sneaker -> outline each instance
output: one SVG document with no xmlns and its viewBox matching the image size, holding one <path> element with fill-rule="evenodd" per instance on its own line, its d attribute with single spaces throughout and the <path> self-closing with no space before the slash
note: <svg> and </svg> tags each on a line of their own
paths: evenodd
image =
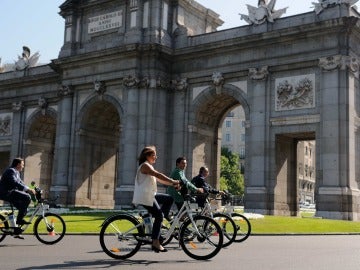
<svg viewBox="0 0 360 270">
<path fill-rule="evenodd" d="M 17 222 L 17 225 L 21 225 L 19 226 L 24 225 L 28 225 L 32 223 L 27 221 L 26 222 L 23 218 L 22 220 L 17 220 L 16 224 Z"/>
</svg>

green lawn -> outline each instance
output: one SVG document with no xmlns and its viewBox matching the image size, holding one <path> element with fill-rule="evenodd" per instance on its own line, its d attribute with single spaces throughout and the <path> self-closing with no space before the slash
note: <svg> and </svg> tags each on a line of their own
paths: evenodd
<svg viewBox="0 0 360 270">
<path fill-rule="evenodd" d="M 300 217 L 265 216 L 264 218 L 256 219 L 251 219 L 252 231 L 253 234 L 307 234 L 338 233 L 360 233 L 360 222 L 314 218 L 311 213 L 305 213 Z M 105 218 L 113 214 L 114 213 L 99 212 L 101 213 L 73 214 L 61 214 L 66 223 L 68 233 L 97 233 L 100 231 L 100 227 Z"/>
<path fill-rule="evenodd" d="M 266 216 L 262 219 L 250 220 L 252 227 L 252 233 L 261 234 L 311 234 L 334 233 L 360 233 L 360 222 L 347 221 L 339 220 L 333 220 L 317 218 L 291 217 Z"/>
</svg>

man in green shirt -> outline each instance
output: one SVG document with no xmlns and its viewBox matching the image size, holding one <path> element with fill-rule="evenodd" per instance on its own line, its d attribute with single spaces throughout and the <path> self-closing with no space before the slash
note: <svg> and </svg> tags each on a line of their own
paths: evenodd
<svg viewBox="0 0 360 270">
<path fill-rule="evenodd" d="M 170 178 L 174 179 L 175 180 L 180 180 L 180 183 L 181 189 L 179 190 L 169 186 L 167 189 L 167 193 L 171 195 L 179 211 L 182 206 L 184 201 L 183 195 L 187 194 L 188 190 L 191 192 L 203 193 L 203 189 L 202 188 L 198 188 L 191 183 L 186 177 L 184 172 L 187 165 L 187 162 L 185 157 L 180 157 L 176 159 L 176 167 L 172 172 L 170 176 Z"/>
</svg>

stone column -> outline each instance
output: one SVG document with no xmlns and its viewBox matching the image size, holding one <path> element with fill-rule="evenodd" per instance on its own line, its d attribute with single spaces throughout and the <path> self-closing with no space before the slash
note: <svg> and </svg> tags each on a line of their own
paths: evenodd
<svg viewBox="0 0 360 270">
<path fill-rule="evenodd" d="M 61 198 L 65 198 L 69 187 L 69 179 L 68 181 L 70 164 L 69 163 L 71 140 L 72 116 L 73 92 L 71 86 L 65 85 L 61 85 L 58 91 L 58 96 L 61 98 L 58 104 L 58 111 L 57 124 L 56 135 L 55 148 L 53 176 L 52 187 L 51 185 L 50 191 L 56 195 L 61 195 Z"/>
<path fill-rule="evenodd" d="M 268 191 L 266 185 L 266 169 L 265 165 L 267 160 L 266 145 L 267 140 L 266 119 L 267 112 L 265 111 L 267 99 L 267 86 L 268 70 L 267 66 L 259 69 L 253 68 L 249 69 L 249 84 L 248 91 L 250 111 L 250 126 L 248 138 L 247 148 L 246 148 L 248 160 L 248 181 L 245 193 L 246 193 L 246 200 L 245 207 L 247 211 L 262 212 L 267 208 L 266 202 L 268 201 Z"/>
<path fill-rule="evenodd" d="M 12 105 L 12 112 L 13 110 L 12 119 L 12 141 L 11 146 L 10 161 L 14 158 L 18 157 L 19 156 L 23 157 L 24 153 L 22 152 L 24 151 L 23 147 L 24 131 L 26 116 L 22 102 L 18 102 L 14 102 Z"/>
<path fill-rule="evenodd" d="M 322 166 L 319 172 L 322 177 L 319 181 L 316 198 L 317 210 L 317 215 L 328 218 L 357 220 L 359 213 L 357 213 L 358 205 L 359 191 L 354 179 L 355 161 L 354 157 L 355 153 L 354 106 L 355 79 L 352 73 L 354 72 L 351 62 L 351 57 L 340 55 L 330 56 L 332 57 L 321 58 L 319 64 L 322 71 L 320 81 L 321 104 L 322 108 L 321 115 L 321 132 L 320 136 L 321 148 L 321 156 L 322 160 L 318 163 Z"/>
<path fill-rule="evenodd" d="M 137 158 L 140 152 L 138 141 L 140 134 L 144 132 L 139 129 L 139 124 L 138 111 L 141 106 L 139 104 L 139 90 L 138 88 L 140 81 L 137 77 L 128 75 L 130 76 L 125 77 L 123 82 L 125 90 L 124 99 L 126 99 L 126 113 L 124 119 L 121 119 L 122 129 L 119 145 L 119 157 L 118 164 L 117 183 L 115 193 L 115 205 L 122 205 L 127 204 L 132 201 L 132 197 L 134 188 L 134 179 L 137 166 Z"/>
</svg>

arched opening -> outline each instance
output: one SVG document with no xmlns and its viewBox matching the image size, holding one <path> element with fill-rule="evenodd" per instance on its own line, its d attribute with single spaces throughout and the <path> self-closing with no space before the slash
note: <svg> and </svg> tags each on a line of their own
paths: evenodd
<svg viewBox="0 0 360 270">
<path fill-rule="evenodd" d="M 24 156 L 25 160 L 24 177 L 24 181 L 29 185 L 33 181 L 42 189 L 46 197 L 48 196 L 52 182 L 52 174 L 53 166 L 56 131 L 56 116 L 54 112 L 48 109 L 45 114 L 38 111 L 30 121 L 30 124 L 27 128 L 27 135 L 25 141 L 25 147 Z"/>
<path fill-rule="evenodd" d="M 239 169 L 243 168 L 243 172 L 246 173 L 246 164 L 245 160 L 246 146 L 246 122 L 249 116 L 249 108 L 246 101 L 244 91 L 232 85 L 224 85 L 220 92 L 213 88 L 205 89 L 196 99 L 194 103 L 195 117 L 195 121 L 192 129 L 193 155 L 193 174 L 197 173 L 198 168 L 203 165 L 208 166 L 210 173 L 208 180 L 209 184 L 219 189 L 220 185 L 221 146 L 225 146 L 231 148 L 230 150 L 239 155 L 242 154 L 243 160 L 238 164 Z M 234 110 L 239 112 L 237 119 L 232 124 L 240 124 L 240 129 L 234 129 L 230 134 L 230 126 L 227 134 L 226 124 L 232 122 L 229 117 Z M 239 143 L 240 140 L 244 140 L 242 144 Z M 231 134 L 234 136 L 232 141 Z M 242 130 L 241 134 L 238 130 Z"/>
<path fill-rule="evenodd" d="M 97 208 L 113 208 L 115 203 L 114 197 L 117 174 L 118 155 L 119 149 L 120 119 L 118 111 L 113 104 L 104 100 L 93 102 L 86 107 L 81 121 L 81 125 L 79 133 L 79 165 L 76 179 L 75 180 L 76 193 L 75 198 L 75 204 Z"/>
<path fill-rule="evenodd" d="M 316 168 L 316 144 L 314 140 L 300 140 L 297 144 L 297 169 L 298 191 L 298 195 L 299 209 L 303 211 L 311 211 L 315 210 L 315 194 Z"/>
<path fill-rule="evenodd" d="M 245 166 L 246 152 L 245 148 L 246 128 L 246 123 L 245 112 L 242 106 L 236 106 L 227 113 L 225 119 L 221 125 L 222 129 L 222 138 L 221 142 L 222 156 L 222 163 L 220 170 L 220 188 L 228 190 L 232 195 L 234 205 L 243 205 L 244 201 L 244 180 Z"/>
</svg>

